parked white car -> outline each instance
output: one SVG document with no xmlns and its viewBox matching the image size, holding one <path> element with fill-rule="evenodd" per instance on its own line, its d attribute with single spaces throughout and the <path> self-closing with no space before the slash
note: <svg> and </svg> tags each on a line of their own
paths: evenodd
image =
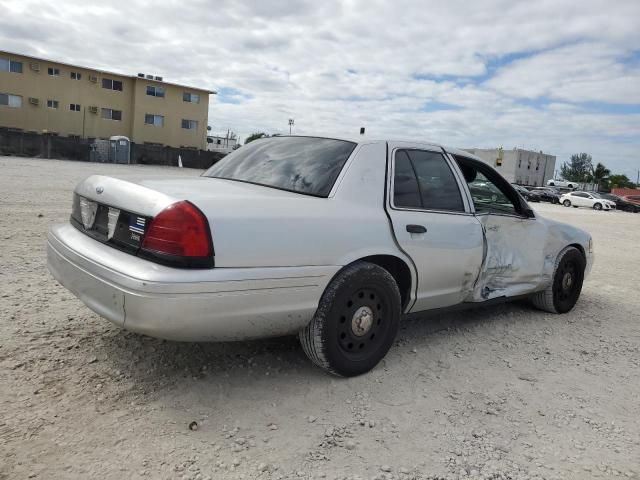
<svg viewBox="0 0 640 480">
<path fill-rule="evenodd" d="M 597 210 L 603 210 L 607 211 L 611 210 L 615 210 L 616 206 L 615 202 L 605 199 L 595 192 L 569 192 L 561 196 L 560 201 L 565 207 L 588 207 Z"/>
<path fill-rule="evenodd" d="M 579 184 L 575 182 L 567 181 L 560 179 L 551 179 L 547 181 L 547 186 L 551 186 L 565 188 L 573 189 L 578 188 Z"/>
<path fill-rule="evenodd" d="M 97 313 L 124 329 L 160 338 L 187 341 L 218 341 L 298 334 L 305 352 L 314 363 L 337 375 L 353 376 L 370 370 L 384 357 L 394 340 L 402 315 L 466 304 L 481 305 L 505 299 L 525 297 L 547 312 L 563 313 L 572 309 L 579 297 L 583 281 L 593 262 L 592 237 L 581 229 L 539 217 L 505 179 L 479 159 L 465 152 L 426 143 L 282 136 L 257 140 L 231 153 L 198 178 L 124 179 L 95 175 L 77 184 L 69 223 L 52 227 L 48 236 L 48 266 L 54 277 Z"/>
</svg>

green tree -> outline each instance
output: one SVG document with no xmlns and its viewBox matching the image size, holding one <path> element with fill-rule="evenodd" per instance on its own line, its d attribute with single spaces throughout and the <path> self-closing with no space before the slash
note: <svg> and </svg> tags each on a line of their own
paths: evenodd
<svg viewBox="0 0 640 480">
<path fill-rule="evenodd" d="M 568 162 L 564 162 L 561 168 L 561 176 L 566 180 L 576 182 L 583 182 L 587 181 L 593 169 L 592 166 L 592 156 L 586 153 L 581 153 L 577 154 L 573 154 Z"/>
<path fill-rule="evenodd" d="M 263 132 L 257 132 L 253 133 L 247 137 L 244 143 L 245 145 L 253 141 L 261 138 L 268 137 L 269 135 Z"/>
<path fill-rule="evenodd" d="M 602 163 L 598 162 L 595 168 L 592 168 L 592 170 L 588 177 L 588 181 L 590 181 L 596 184 L 598 191 L 601 187 L 608 188 L 608 181 L 611 171 L 605 167 Z"/>
<path fill-rule="evenodd" d="M 611 174 L 608 179 L 610 188 L 634 188 L 635 184 L 624 174 Z"/>
</svg>

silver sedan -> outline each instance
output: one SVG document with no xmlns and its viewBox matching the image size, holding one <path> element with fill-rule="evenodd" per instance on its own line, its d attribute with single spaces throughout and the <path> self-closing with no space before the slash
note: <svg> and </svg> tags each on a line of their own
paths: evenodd
<svg viewBox="0 0 640 480">
<path fill-rule="evenodd" d="M 48 236 L 48 266 L 53 275 L 91 309 L 122 328 L 150 336 L 183 341 L 223 341 L 297 334 L 311 361 L 333 373 L 348 377 L 373 369 L 390 348 L 403 315 L 466 304 L 472 306 L 505 299 L 528 297 L 540 309 L 560 314 L 572 309 L 579 297 L 583 281 L 593 262 L 591 235 L 581 230 L 539 217 L 507 181 L 485 163 L 465 152 L 424 142 L 284 136 L 257 140 L 231 153 L 198 178 L 130 179 L 90 176 L 75 188 L 70 222 L 52 227 Z"/>
</svg>

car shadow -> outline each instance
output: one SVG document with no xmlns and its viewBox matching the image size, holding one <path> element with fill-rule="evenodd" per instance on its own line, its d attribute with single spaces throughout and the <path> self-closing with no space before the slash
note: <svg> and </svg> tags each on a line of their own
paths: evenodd
<svg viewBox="0 0 640 480">
<path fill-rule="evenodd" d="M 171 389 L 188 381 L 216 382 L 223 378 L 233 383 L 234 376 L 246 384 L 266 377 L 273 383 L 285 377 L 289 382 L 292 376 L 303 383 L 314 382 L 327 383 L 337 379 L 314 366 L 306 357 L 296 336 L 290 336 L 251 341 L 206 343 L 178 342 L 155 339 L 122 330 L 111 330 L 113 334 L 104 336 L 90 353 L 101 358 L 101 363 L 118 376 L 117 380 L 128 383 L 129 389 L 147 393 Z M 539 315 L 526 315 L 530 312 L 540 313 L 524 302 L 515 302 L 479 307 L 460 311 L 432 313 L 404 318 L 390 356 L 385 363 L 393 362 L 394 355 L 402 355 L 408 349 L 428 347 L 433 340 L 432 335 L 440 331 L 470 328 L 477 325 L 540 320 Z"/>
</svg>

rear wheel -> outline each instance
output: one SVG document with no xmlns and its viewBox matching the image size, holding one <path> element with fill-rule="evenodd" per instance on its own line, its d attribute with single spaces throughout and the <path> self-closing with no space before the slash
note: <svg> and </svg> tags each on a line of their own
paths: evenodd
<svg viewBox="0 0 640 480">
<path fill-rule="evenodd" d="M 399 289 L 392 275 L 386 270 L 374 264 L 366 262 L 357 262 L 341 270 L 325 290 L 313 319 L 299 334 L 299 339 L 306 354 L 315 364 L 335 375 L 348 377 L 362 374 L 372 369 L 386 354 L 394 341 L 398 328 L 401 312 L 401 299 Z"/>
<path fill-rule="evenodd" d="M 569 200 L 565 200 L 563 203 L 564 206 L 566 207 L 570 207 L 571 205 L 571 201 Z"/>
<path fill-rule="evenodd" d="M 603 207 L 602 206 L 600 203 L 596 203 L 593 205 L 593 209 L 596 210 L 602 210 Z"/>
<path fill-rule="evenodd" d="M 535 293 L 531 298 L 533 305 L 542 310 L 553 313 L 565 313 L 571 310 L 575 305 L 580 295 L 584 278 L 584 273 L 586 261 L 582 253 L 576 247 L 566 247 L 558 256 L 555 266 L 552 283 L 543 291 Z"/>
</svg>

